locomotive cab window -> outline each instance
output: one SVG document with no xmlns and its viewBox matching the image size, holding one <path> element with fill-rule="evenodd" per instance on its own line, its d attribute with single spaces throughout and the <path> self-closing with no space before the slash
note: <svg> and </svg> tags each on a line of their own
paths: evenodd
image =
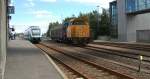
<svg viewBox="0 0 150 79">
<path fill-rule="evenodd" d="M 40 34 L 40 30 L 38 29 L 33 29 L 32 32 L 34 34 Z"/>
<path fill-rule="evenodd" d="M 83 21 L 75 21 L 71 22 L 71 25 L 85 25 L 85 22 Z"/>
</svg>

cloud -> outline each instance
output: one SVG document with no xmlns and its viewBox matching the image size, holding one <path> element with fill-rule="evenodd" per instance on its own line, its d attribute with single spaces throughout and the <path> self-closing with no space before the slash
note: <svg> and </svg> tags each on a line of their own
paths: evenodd
<svg viewBox="0 0 150 79">
<path fill-rule="evenodd" d="M 46 20 L 52 22 L 56 22 L 57 21 L 61 22 L 61 16 L 59 16 L 50 11 L 46 10 L 33 10 L 35 11 L 28 12 L 25 14 L 32 15 L 33 18 L 34 16 L 36 20 Z"/>
<path fill-rule="evenodd" d="M 61 22 L 61 17 L 57 15 L 56 15 L 53 13 L 47 10 L 38 10 L 30 12 L 28 14 L 34 15 L 37 19 L 41 20 L 45 20 L 49 21 L 50 19 L 50 22 L 57 22 L 55 21 Z"/>
<path fill-rule="evenodd" d="M 48 29 L 49 21 L 44 20 L 42 21 L 28 22 L 23 22 L 17 23 L 17 26 L 16 23 L 12 23 L 9 25 L 13 25 L 15 29 L 15 32 L 18 33 L 23 33 L 27 28 L 28 30 L 29 26 L 39 26 L 41 29 L 42 34 L 43 33 L 47 32 Z"/>
<path fill-rule="evenodd" d="M 27 0 L 27 4 L 26 2 L 25 5 L 27 7 L 34 7 L 35 5 L 34 0 Z"/>
<path fill-rule="evenodd" d="M 56 0 L 39 0 L 42 2 L 56 2 Z"/>
<path fill-rule="evenodd" d="M 54 20 L 50 20 L 42 19 L 44 20 L 39 20 L 29 21 L 31 22 L 28 21 L 24 22 L 26 21 L 15 22 L 11 22 L 10 25 L 13 25 L 15 29 L 16 33 L 23 33 L 25 30 L 29 28 L 29 26 L 39 26 L 41 28 L 41 32 L 44 33 L 46 33 L 48 29 L 48 26 L 50 22 L 54 22 Z"/>
<path fill-rule="evenodd" d="M 26 7 L 30 7 L 30 8 L 35 6 L 35 2 L 56 2 L 56 0 L 25 0 L 28 1 L 24 4 Z"/>
<path fill-rule="evenodd" d="M 48 26 L 50 22 L 57 22 L 55 21 L 61 22 L 61 21 L 60 17 L 59 17 L 51 12 L 46 10 L 38 10 L 34 11 L 26 13 L 26 15 L 32 15 L 34 18 L 35 16 L 35 18 L 29 21 L 28 20 L 24 21 L 25 20 L 15 21 L 10 21 L 10 25 L 14 25 L 17 33 L 19 33 L 23 32 L 30 26 L 39 26 L 41 28 L 42 32 L 43 33 L 44 33 L 48 30 Z"/>
<path fill-rule="evenodd" d="M 52 14 L 52 13 L 46 10 L 40 10 L 32 12 L 32 14 L 35 14 L 37 16 L 48 16 Z"/>
<path fill-rule="evenodd" d="M 47 17 L 52 15 L 52 13 L 46 10 L 37 10 L 39 11 L 34 11 L 30 13 L 36 15 L 36 17 L 40 17 L 38 18 L 43 17 Z"/>
<path fill-rule="evenodd" d="M 99 5 L 104 8 L 108 8 L 109 6 L 109 2 L 113 1 L 115 0 L 64 0 L 67 2 L 75 2 L 84 4 L 93 5 Z"/>
<path fill-rule="evenodd" d="M 98 4 L 101 3 L 99 4 L 106 3 L 107 3 L 111 1 L 115 1 L 113 0 L 66 0 L 64 1 L 73 2 L 86 3 L 94 4 Z"/>
</svg>

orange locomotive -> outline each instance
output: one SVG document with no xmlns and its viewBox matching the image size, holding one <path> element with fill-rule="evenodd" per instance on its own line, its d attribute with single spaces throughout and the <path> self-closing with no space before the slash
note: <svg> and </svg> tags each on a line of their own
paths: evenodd
<svg viewBox="0 0 150 79">
<path fill-rule="evenodd" d="M 90 39 L 90 31 L 88 21 L 84 18 L 76 18 L 72 19 L 68 22 L 66 22 L 62 25 L 61 26 L 57 26 L 56 25 L 55 29 L 51 29 L 51 33 L 49 34 L 51 34 L 51 38 L 54 40 L 58 41 L 67 42 L 75 44 L 84 44 L 84 45 L 88 43 L 89 43 Z M 56 28 L 57 27 L 57 30 Z"/>
</svg>

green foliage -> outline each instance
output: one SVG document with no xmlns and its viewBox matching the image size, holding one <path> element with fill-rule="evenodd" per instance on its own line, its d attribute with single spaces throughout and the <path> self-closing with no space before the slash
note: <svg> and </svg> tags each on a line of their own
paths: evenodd
<svg viewBox="0 0 150 79">
<path fill-rule="evenodd" d="M 98 36 L 109 36 L 110 32 L 109 28 L 110 26 L 109 14 L 107 10 L 103 9 L 103 10 L 102 14 L 100 14 L 96 11 L 91 12 L 87 14 L 85 14 L 89 17 L 89 21 L 91 32 L 91 34 L 93 39 L 97 39 Z M 99 21 L 99 25 L 98 23 Z"/>
<path fill-rule="evenodd" d="M 68 17 L 64 19 L 63 22 L 67 22 L 75 17 Z"/>
<path fill-rule="evenodd" d="M 63 20 L 63 22 L 67 22 L 72 19 L 77 17 L 74 16 L 76 15 L 72 15 L 71 17 L 68 17 Z"/>
<path fill-rule="evenodd" d="M 109 29 L 110 25 L 110 20 L 108 11 L 104 9 L 100 17 L 101 19 L 99 29 L 100 29 L 99 34 L 100 35 L 106 36 L 104 35 L 109 36 L 110 34 L 110 27 Z"/>
<path fill-rule="evenodd" d="M 93 39 L 97 39 L 98 35 L 98 31 L 97 33 L 98 29 L 97 24 L 97 13 L 98 15 L 97 11 L 93 11 L 93 12 L 88 13 L 89 21 L 89 23 L 91 31 L 91 35 Z"/>
</svg>

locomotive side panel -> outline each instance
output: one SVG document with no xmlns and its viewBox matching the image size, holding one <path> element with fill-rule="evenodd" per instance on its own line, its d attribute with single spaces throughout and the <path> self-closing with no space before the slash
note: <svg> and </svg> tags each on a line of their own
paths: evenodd
<svg viewBox="0 0 150 79">
<path fill-rule="evenodd" d="M 90 32 L 88 23 L 84 22 L 86 21 L 80 20 L 78 20 L 74 21 L 74 20 L 70 22 L 70 24 L 67 29 L 67 38 L 73 42 L 71 43 L 79 44 L 83 44 L 81 43 L 85 44 L 89 42 L 90 36 Z"/>
<path fill-rule="evenodd" d="M 63 25 L 58 25 L 56 26 L 50 30 L 50 38 L 51 36 L 52 40 L 58 41 L 62 41 L 67 38 L 64 38 L 66 33 L 65 29 Z"/>
</svg>

